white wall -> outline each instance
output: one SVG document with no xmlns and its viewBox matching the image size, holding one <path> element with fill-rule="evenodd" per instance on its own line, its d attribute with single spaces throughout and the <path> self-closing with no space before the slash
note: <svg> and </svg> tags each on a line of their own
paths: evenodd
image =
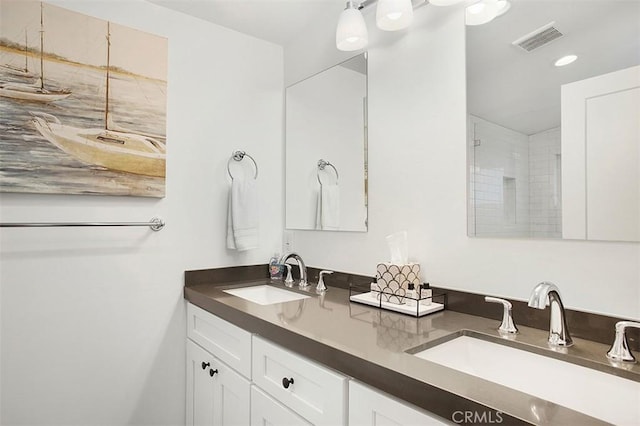
<svg viewBox="0 0 640 426">
<path fill-rule="evenodd" d="M 444 8 L 426 6 L 416 10 L 414 23 L 409 30 L 400 34 L 382 34 L 373 24 L 371 11 L 366 16 L 370 33 L 369 68 L 369 232 L 365 234 L 295 231 L 294 246 L 310 265 L 363 274 L 373 275 L 376 262 L 390 258 L 383 237 L 404 228 L 409 232 L 411 260 L 421 262 L 425 280 L 435 285 L 526 300 L 536 283 L 545 280 L 557 283 L 561 290 L 565 307 L 640 319 L 640 245 L 633 243 L 470 238 L 466 234 L 466 174 L 465 39 L 462 7 Z M 335 29 L 327 29 L 324 33 L 308 34 L 300 42 L 285 49 L 285 83 L 293 82 L 344 59 L 347 55 L 336 51 L 331 33 Z"/>
<path fill-rule="evenodd" d="M 86 228 L 2 229 L 0 236 L 2 414 L 0 420 L 3 425 L 22 424 L 106 425 L 129 424 L 182 424 L 185 412 L 185 319 L 183 293 L 183 270 L 265 262 L 280 245 L 283 222 L 282 191 L 283 61 L 280 47 L 140 1 L 55 1 L 63 7 L 169 38 L 167 198 L 161 199 L 116 197 L 1 194 L 0 220 L 4 221 L 144 221 L 158 214 L 167 221 L 166 229 L 155 233 L 146 228 Z M 225 239 L 228 178 L 225 164 L 233 149 L 244 149 L 256 159 L 260 168 L 260 248 L 240 255 L 226 250 Z"/>
</svg>

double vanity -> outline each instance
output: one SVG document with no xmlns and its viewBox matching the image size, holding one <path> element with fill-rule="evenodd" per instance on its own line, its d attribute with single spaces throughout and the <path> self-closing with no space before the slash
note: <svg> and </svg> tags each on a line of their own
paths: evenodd
<svg viewBox="0 0 640 426">
<path fill-rule="evenodd" d="M 185 272 L 185 294 L 188 304 L 188 355 L 187 424 L 295 424 L 356 425 L 388 423 L 411 425 L 464 423 L 539 424 L 640 424 L 640 369 L 637 365 L 607 359 L 610 345 L 570 336 L 564 320 L 557 288 L 545 283 L 537 286 L 529 305 L 544 308 L 549 298 L 552 304 L 545 315 L 553 315 L 551 331 L 517 325 L 518 332 L 508 332 L 510 303 L 505 301 L 504 327 L 496 320 L 449 310 L 418 318 L 349 302 L 349 289 L 333 287 L 318 293 L 314 284 L 302 289 L 265 278 L 266 265 Z"/>
</svg>

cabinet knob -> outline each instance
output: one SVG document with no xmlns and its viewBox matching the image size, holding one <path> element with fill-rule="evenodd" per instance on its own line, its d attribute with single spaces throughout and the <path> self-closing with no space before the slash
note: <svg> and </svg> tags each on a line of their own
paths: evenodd
<svg viewBox="0 0 640 426">
<path fill-rule="evenodd" d="M 217 372 L 218 374 L 218 369 L 210 369 L 209 373 L 212 378 Z"/>
<path fill-rule="evenodd" d="M 204 362 L 203 361 L 201 365 L 203 370 L 210 366 L 210 363 L 208 362 L 204 363 L 206 362 Z"/>
<path fill-rule="evenodd" d="M 285 389 L 288 389 L 291 384 L 294 384 L 294 379 L 292 378 L 289 379 L 285 377 L 285 378 L 282 379 L 282 384 Z"/>
</svg>

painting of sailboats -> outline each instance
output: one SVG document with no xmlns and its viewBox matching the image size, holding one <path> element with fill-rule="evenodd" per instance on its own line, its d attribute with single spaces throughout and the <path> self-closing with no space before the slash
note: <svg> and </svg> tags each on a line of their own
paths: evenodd
<svg viewBox="0 0 640 426">
<path fill-rule="evenodd" d="M 0 0 L 0 192 L 125 195 L 155 197 L 163 197 L 165 193 L 166 159 L 166 103 L 167 39 L 41 2 L 27 0 Z"/>
</svg>

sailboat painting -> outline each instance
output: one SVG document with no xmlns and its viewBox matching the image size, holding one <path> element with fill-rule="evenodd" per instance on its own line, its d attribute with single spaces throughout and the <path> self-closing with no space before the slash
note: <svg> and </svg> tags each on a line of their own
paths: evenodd
<svg viewBox="0 0 640 426">
<path fill-rule="evenodd" d="M 82 14 L 43 2 L 28 0 L 0 0 L 0 192 L 119 195 L 165 197 L 166 151 L 167 39 L 162 37 Z"/>
</svg>

